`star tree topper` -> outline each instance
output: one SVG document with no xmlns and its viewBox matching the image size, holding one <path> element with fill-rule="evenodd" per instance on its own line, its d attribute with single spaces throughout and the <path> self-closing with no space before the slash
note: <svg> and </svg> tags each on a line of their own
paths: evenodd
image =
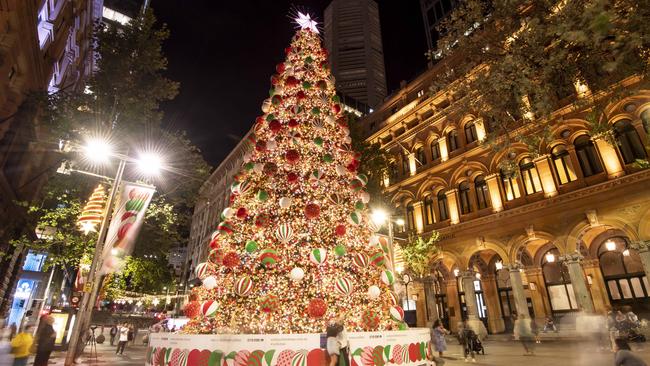
<svg viewBox="0 0 650 366">
<path fill-rule="evenodd" d="M 301 12 L 298 12 L 298 16 L 294 19 L 297 24 L 302 28 L 300 29 L 309 29 L 314 32 L 318 34 L 319 32 L 317 28 L 317 22 L 311 18 L 310 14 L 305 14 Z"/>
</svg>

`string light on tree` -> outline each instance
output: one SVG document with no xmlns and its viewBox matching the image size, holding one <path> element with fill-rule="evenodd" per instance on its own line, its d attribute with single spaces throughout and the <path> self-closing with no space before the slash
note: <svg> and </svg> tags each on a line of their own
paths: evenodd
<svg viewBox="0 0 650 366">
<path fill-rule="evenodd" d="M 276 66 L 276 73 L 272 76 L 269 98 L 262 103 L 262 115 L 256 118 L 252 136 L 248 138 L 249 152 L 232 186 L 229 207 L 224 210 L 219 222 L 213 223 L 216 232 L 211 236 L 209 262 L 197 266 L 197 277 L 208 283 L 192 288 L 186 314 L 192 318 L 182 331 L 193 334 L 230 333 L 318 333 L 323 331 L 327 323 L 335 318 L 345 319 L 347 330 L 371 330 L 406 329 L 402 317 L 390 313 L 395 296 L 391 291 L 394 276 L 387 247 L 382 247 L 371 227 L 367 205 L 369 198 L 366 189 L 367 178 L 358 172 L 360 156 L 352 150 L 349 136 L 350 130 L 334 87 L 335 82 L 329 68 L 327 51 L 322 48 L 316 22 L 308 15 L 299 12 L 295 20 L 301 26 L 285 50 L 286 60 Z M 210 300 L 218 310 L 207 316 L 197 309 Z"/>
</svg>

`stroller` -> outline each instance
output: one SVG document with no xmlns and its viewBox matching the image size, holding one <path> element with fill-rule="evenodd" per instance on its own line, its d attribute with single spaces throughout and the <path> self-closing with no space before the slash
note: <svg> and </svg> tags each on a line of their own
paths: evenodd
<svg viewBox="0 0 650 366">
<path fill-rule="evenodd" d="M 465 346 L 464 348 L 465 352 L 464 357 L 466 357 L 469 353 L 473 352 L 476 354 L 480 354 L 485 355 L 485 350 L 478 336 L 474 331 L 470 329 L 466 329 L 463 334 L 459 334 L 459 340 L 462 346 L 464 341 Z"/>
</svg>

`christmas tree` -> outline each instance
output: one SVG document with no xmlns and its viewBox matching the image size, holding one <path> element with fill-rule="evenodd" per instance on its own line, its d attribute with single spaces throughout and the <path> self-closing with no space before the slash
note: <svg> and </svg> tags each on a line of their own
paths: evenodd
<svg viewBox="0 0 650 366">
<path fill-rule="evenodd" d="M 250 150 L 232 188 L 229 207 L 225 209 L 211 241 L 208 261 L 197 266 L 196 273 L 204 284 L 194 289 L 185 313 L 192 318 L 183 331 L 189 333 L 315 333 L 324 331 L 327 323 L 334 319 L 343 319 L 348 330 L 371 330 L 404 329 L 403 312 L 391 291 L 394 280 L 387 247 L 381 245 L 367 210 L 369 196 L 364 187 L 368 179 L 357 171 L 360 157 L 351 149 L 348 124 L 341 106 L 318 31 L 310 17 L 301 15 L 300 28 L 285 51 L 287 59 L 276 67 L 277 73 L 271 77 L 270 98 L 264 101 L 262 108 L 264 114 L 256 119 Z"/>
</svg>

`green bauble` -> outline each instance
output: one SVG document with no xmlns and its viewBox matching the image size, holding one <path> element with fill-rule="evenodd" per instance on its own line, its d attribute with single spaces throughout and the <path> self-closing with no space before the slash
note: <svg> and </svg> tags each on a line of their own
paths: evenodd
<svg viewBox="0 0 650 366">
<path fill-rule="evenodd" d="M 408 325 L 404 322 L 402 322 L 398 324 L 398 329 L 401 330 L 407 330 L 409 329 Z"/>
<path fill-rule="evenodd" d="M 246 242 L 245 249 L 248 253 L 252 253 L 256 251 L 258 248 L 258 244 L 256 241 L 252 240 L 249 240 Z"/>
<path fill-rule="evenodd" d="M 254 163 L 252 162 L 247 162 L 244 166 L 245 170 L 247 171 L 251 171 L 254 167 Z"/>
<path fill-rule="evenodd" d="M 266 118 L 266 120 L 270 122 L 271 121 L 275 119 L 275 118 L 274 114 L 268 114 Z"/>
<path fill-rule="evenodd" d="M 315 137 L 317 138 L 313 138 L 315 139 L 313 140 L 316 145 L 320 147 L 323 145 L 323 139 L 320 137 Z"/>
<path fill-rule="evenodd" d="M 320 109 L 317 107 L 313 107 L 311 111 L 312 114 L 315 115 L 320 115 Z"/>
<path fill-rule="evenodd" d="M 335 96 L 331 96 L 333 97 L 331 98 L 333 102 L 338 103 L 340 102 L 340 97 L 337 95 L 333 95 Z"/>
<path fill-rule="evenodd" d="M 259 190 L 257 193 L 257 199 L 262 202 L 267 201 L 269 197 L 269 193 L 264 190 Z"/>
<path fill-rule="evenodd" d="M 325 154 L 322 159 L 323 161 L 323 162 L 327 163 L 331 163 L 333 161 L 333 157 L 329 154 Z"/>
<path fill-rule="evenodd" d="M 359 210 L 360 211 L 364 209 L 365 209 L 365 204 L 361 201 L 357 201 L 355 204 L 355 210 Z"/>
<path fill-rule="evenodd" d="M 313 58 L 310 56 L 309 56 L 305 58 L 305 63 L 309 64 L 313 62 Z"/>
<path fill-rule="evenodd" d="M 312 86 L 310 82 L 306 81 L 305 81 L 302 83 L 302 87 L 305 89 L 310 89 Z"/>
<path fill-rule="evenodd" d="M 338 244 L 334 249 L 334 251 L 337 256 L 342 256 L 346 254 L 346 249 L 344 245 L 340 244 Z"/>
</svg>

